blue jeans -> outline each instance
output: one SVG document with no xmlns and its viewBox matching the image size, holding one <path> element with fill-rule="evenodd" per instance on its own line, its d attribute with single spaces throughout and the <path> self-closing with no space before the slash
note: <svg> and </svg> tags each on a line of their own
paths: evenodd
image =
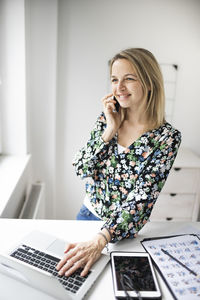
<svg viewBox="0 0 200 300">
<path fill-rule="evenodd" d="M 86 220 L 101 221 L 101 219 L 97 217 L 83 204 L 79 212 L 76 217 L 76 220 Z"/>
</svg>

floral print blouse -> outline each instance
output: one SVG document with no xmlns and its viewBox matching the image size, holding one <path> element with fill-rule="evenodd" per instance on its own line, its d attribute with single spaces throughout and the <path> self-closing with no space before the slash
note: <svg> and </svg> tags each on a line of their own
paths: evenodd
<svg viewBox="0 0 200 300">
<path fill-rule="evenodd" d="M 122 152 L 118 154 L 117 135 L 107 143 L 101 138 L 106 126 L 106 120 L 103 112 L 97 120 L 86 145 L 77 153 L 73 162 L 77 175 L 83 179 L 87 177 L 86 184 L 86 192 L 96 212 L 99 216 L 105 222 L 102 228 L 106 227 L 113 234 L 112 243 L 125 238 L 132 238 L 136 237 L 138 231 L 142 228 L 149 218 L 153 207 L 164 184 L 175 159 L 181 140 L 181 133 L 175 129 L 167 122 L 158 128 L 145 133 Z"/>
</svg>

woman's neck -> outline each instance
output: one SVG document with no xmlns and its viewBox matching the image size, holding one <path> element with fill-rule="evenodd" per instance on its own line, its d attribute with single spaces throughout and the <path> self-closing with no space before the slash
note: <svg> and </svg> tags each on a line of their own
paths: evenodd
<svg viewBox="0 0 200 300">
<path fill-rule="evenodd" d="M 125 121 L 130 124 L 130 126 L 142 127 L 147 128 L 149 123 L 148 120 L 147 115 L 144 110 L 145 109 L 133 109 L 127 108 L 126 111 L 124 121 Z"/>
</svg>

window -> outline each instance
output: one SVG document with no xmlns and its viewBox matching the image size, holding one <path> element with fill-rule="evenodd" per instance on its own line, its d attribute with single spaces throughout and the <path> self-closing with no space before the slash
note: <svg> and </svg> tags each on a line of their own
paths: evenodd
<svg viewBox="0 0 200 300">
<path fill-rule="evenodd" d="M 161 63 L 160 65 L 163 76 L 165 92 L 165 105 L 166 119 L 169 123 L 173 124 L 175 101 L 176 93 L 177 75 L 178 69 L 178 65 L 174 64 Z"/>
<path fill-rule="evenodd" d="M 13 217 L 18 209 L 23 198 L 28 179 L 28 169 L 30 158 L 27 154 L 26 102 L 25 57 L 25 25 L 24 0 L 2 0 L 0 3 L 0 78 L 1 82 L 0 89 L 0 170 L 0 181 L 1 185 L 0 192 L 0 217 Z"/>
<path fill-rule="evenodd" d="M 1 102 L 1 87 L 2 83 L 1 80 L 1 76 L 0 79 L 0 155 L 2 152 L 2 117 Z"/>
<path fill-rule="evenodd" d="M 25 24 L 24 5 L 24 1 L 20 0 L 16 1 L 5 0 L 0 2 L 0 71 L 0 75 L 2 83 L 0 86 L 0 125 L 2 130 L 1 133 L 1 149 L 4 154 L 27 154 L 26 135 L 26 95 L 25 64 Z"/>
</svg>

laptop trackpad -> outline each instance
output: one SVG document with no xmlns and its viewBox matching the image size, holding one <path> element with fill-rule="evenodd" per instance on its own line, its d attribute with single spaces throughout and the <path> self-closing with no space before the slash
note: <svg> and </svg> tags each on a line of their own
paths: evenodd
<svg viewBox="0 0 200 300">
<path fill-rule="evenodd" d="M 51 254 L 57 256 L 61 258 L 64 256 L 64 252 L 66 247 L 66 242 L 62 240 L 57 239 L 48 247 L 47 248 L 48 252 L 49 252 L 53 253 Z"/>
</svg>

